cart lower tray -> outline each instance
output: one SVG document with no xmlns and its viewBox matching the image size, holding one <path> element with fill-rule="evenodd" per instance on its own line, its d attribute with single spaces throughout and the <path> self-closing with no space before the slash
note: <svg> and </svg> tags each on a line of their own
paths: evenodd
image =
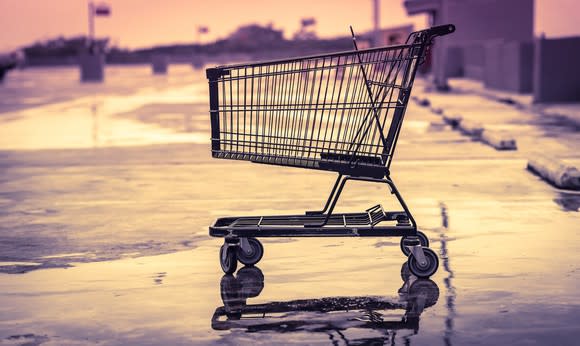
<svg viewBox="0 0 580 346">
<path fill-rule="evenodd" d="M 332 214 L 324 226 L 319 226 L 326 218 L 326 214 L 312 213 L 297 215 L 263 216 L 231 217 L 219 218 L 210 228 L 210 235 L 216 237 L 223 237 L 229 235 L 241 237 L 325 237 L 372 236 L 404 236 L 414 234 L 416 228 L 409 222 L 405 211 L 385 212 L 381 206 L 377 205 L 360 213 L 340 213 Z"/>
</svg>

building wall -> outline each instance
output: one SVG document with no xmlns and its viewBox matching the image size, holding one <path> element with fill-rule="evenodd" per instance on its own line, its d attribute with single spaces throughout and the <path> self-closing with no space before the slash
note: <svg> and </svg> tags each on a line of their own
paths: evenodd
<svg viewBox="0 0 580 346">
<path fill-rule="evenodd" d="M 485 86 L 489 88 L 501 89 L 503 86 L 503 67 L 501 63 L 503 54 L 502 49 L 504 41 L 500 39 L 485 41 L 484 48 L 484 75 L 483 81 Z"/>
<path fill-rule="evenodd" d="M 534 0 L 406 0 L 405 5 L 409 14 L 431 13 L 433 25 L 452 23 L 458 28 L 455 33 L 440 40 L 433 47 L 433 72 L 436 84 L 441 87 L 445 86 L 447 78 L 459 75 L 482 80 L 486 87 L 522 93 L 533 91 L 535 102 L 580 102 L 580 37 L 556 39 L 541 39 L 534 41 L 533 34 Z"/>
<path fill-rule="evenodd" d="M 534 57 L 536 61 L 534 68 L 534 102 L 565 102 L 580 101 L 580 37 L 571 37 L 573 38 L 549 39 L 545 39 L 541 38 L 536 40 L 534 50 Z"/>
<path fill-rule="evenodd" d="M 485 61 L 484 52 L 485 52 L 483 44 L 474 43 L 465 45 L 462 50 L 463 54 L 463 76 L 474 79 L 483 80 L 484 74 L 484 67 Z"/>
<path fill-rule="evenodd" d="M 504 90 L 522 93 L 530 93 L 533 89 L 533 71 L 534 55 L 533 42 L 527 42 L 513 41 L 511 42 L 505 42 L 502 46 L 502 58 L 501 62 L 503 74 L 502 89 Z"/>
<path fill-rule="evenodd" d="M 371 40 L 378 39 L 378 42 L 374 42 L 374 46 L 386 46 L 399 44 L 403 44 L 411 33 L 414 31 L 414 26 L 411 24 L 407 25 L 380 29 L 376 37 L 374 31 L 369 32 L 362 35 L 362 37 Z"/>
<path fill-rule="evenodd" d="M 453 35 L 446 36 L 441 42 L 434 47 L 434 72 L 436 83 L 445 84 L 447 77 L 455 76 L 458 71 L 462 71 L 464 75 L 475 76 L 481 76 L 486 74 L 485 67 L 490 68 L 490 64 L 480 61 L 469 49 L 480 51 L 484 50 L 485 43 L 493 40 L 502 39 L 506 41 L 514 41 L 529 42 L 533 40 L 533 27 L 534 11 L 533 0 L 442 0 L 433 13 L 433 25 L 452 23 L 456 25 L 457 29 Z M 456 52 L 458 47 L 462 49 L 461 53 Z M 497 71 L 500 67 L 495 67 L 491 69 Z M 487 57 L 488 53 L 482 54 Z"/>
<path fill-rule="evenodd" d="M 534 29 L 533 24 L 534 12 L 533 0 L 443 0 L 439 24 L 454 23 L 457 29 L 448 42 L 459 43 L 469 43 L 474 41 L 495 39 L 532 41 Z"/>
<path fill-rule="evenodd" d="M 483 81 L 486 87 L 522 93 L 532 91 L 533 57 L 533 46 L 532 42 L 512 41 L 508 42 L 498 39 L 485 42 L 484 55 Z"/>
</svg>

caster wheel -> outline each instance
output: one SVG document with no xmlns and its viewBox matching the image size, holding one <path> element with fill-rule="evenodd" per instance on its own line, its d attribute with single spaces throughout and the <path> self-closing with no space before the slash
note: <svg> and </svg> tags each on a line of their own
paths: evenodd
<svg viewBox="0 0 580 346">
<path fill-rule="evenodd" d="M 237 250 L 235 247 L 224 244 L 220 249 L 220 255 L 219 253 L 221 267 L 224 273 L 231 274 L 235 272 L 237 267 L 237 258 L 236 254 Z"/>
<path fill-rule="evenodd" d="M 417 231 L 417 236 L 419 239 L 420 243 L 422 247 L 427 248 L 429 247 L 429 241 L 427 237 L 423 232 L 419 231 Z M 404 246 L 404 242 L 407 237 L 402 237 L 400 243 L 400 248 L 404 255 L 408 257 L 410 254 L 410 250 L 406 247 Z"/>
<path fill-rule="evenodd" d="M 250 253 L 246 253 L 240 245 L 237 250 L 237 258 L 243 265 L 250 266 L 254 265 L 260 261 L 263 255 L 264 251 L 262 244 L 258 240 L 254 238 L 246 238 L 249 244 L 251 249 Z"/>
<path fill-rule="evenodd" d="M 411 273 L 419 278 L 428 278 L 434 274 L 438 270 L 439 261 L 437 256 L 434 251 L 428 248 L 423 248 L 424 255 L 426 260 L 426 264 L 422 265 L 416 260 L 414 256 L 410 255 L 408 261 L 409 269 Z"/>
</svg>

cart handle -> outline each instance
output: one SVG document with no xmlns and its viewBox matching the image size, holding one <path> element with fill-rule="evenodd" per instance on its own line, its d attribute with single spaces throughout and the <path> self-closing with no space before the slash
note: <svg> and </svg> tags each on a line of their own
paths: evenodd
<svg viewBox="0 0 580 346">
<path fill-rule="evenodd" d="M 443 25 L 437 26 L 427 29 L 428 33 L 428 35 L 432 38 L 438 36 L 444 36 L 452 33 L 455 32 L 455 25 L 451 24 L 447 24 Z"/>
</svg>

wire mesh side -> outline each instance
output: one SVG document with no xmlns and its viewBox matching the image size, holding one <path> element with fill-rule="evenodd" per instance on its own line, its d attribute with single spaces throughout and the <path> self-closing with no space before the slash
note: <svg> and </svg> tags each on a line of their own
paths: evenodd
<svg viewBox="0 0 580 346">
<path fill-rule="evenodd" d="M 421 45 L 409 44 L 400 46 L 357 52 L 351 52 L 276 62 L 245 65 L 222 68 L 227 73 L 214 81 L 218 96 L 219 121 L 212 122 L 212 140 L 220 146 L 213 146 L 215 156 L 306 167 L 321 168 L 325 162 L 344 164 L 364 164 L 384 167 L 392 151 L 393 141 L 388 141 L 388 132 L 394 126 L 398 129 L 400 125 L 394 122 L 394 113 L 403 114 L 419 56 Z M 369 88 L 374 99 L 370 99 L 363 73 L 363 68 L 366 73 Z"/>
</svg>

